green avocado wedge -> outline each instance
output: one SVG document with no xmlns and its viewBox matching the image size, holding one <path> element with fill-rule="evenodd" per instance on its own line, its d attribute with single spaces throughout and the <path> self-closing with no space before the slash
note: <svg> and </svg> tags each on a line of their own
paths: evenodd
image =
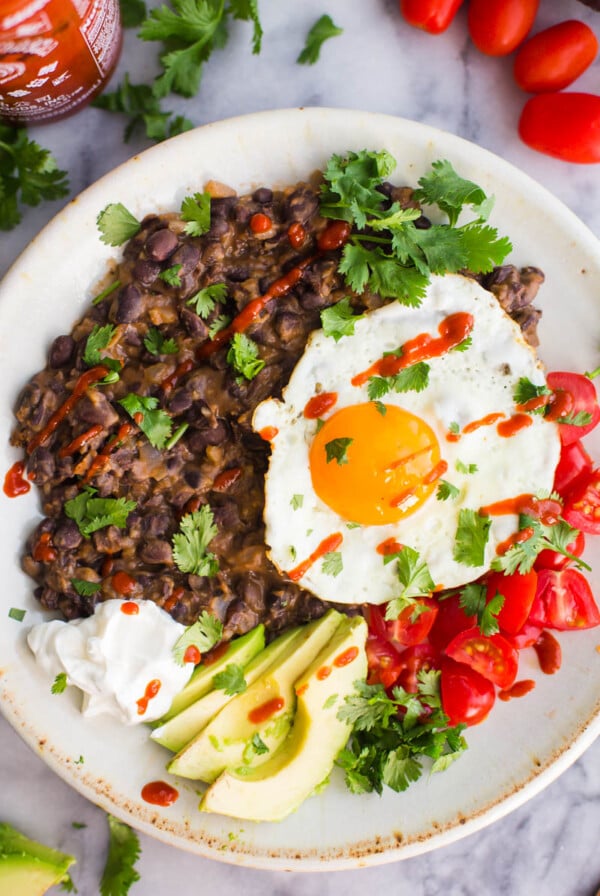
<svg viewBox="0 0 600 896">
<path fill-rule="evenodd" d="M 226 694 L 225 689 L 213 689 L 162 725 L 151 732 L 151 738 L 163 746 L 175 753 L 183 749 L 235 696 Z M 263 650 L 256 654 L 244 669 L 244 677 L 248 687 L 252 684 L 271 667 L 288 648 L 289 643 L 298 636 L 301 629 L 297 628 L 288 631 L 273 641 Z"/>
<path fill-rule="evenodd" d="M 242 636 L 231 641 L 224 652 L 215 660 L 207 665 L 201 663 L 197 666 L 188 682 L 181 692 L 176 695 L 167 713 L 153 724 L 154 728 L 160 726 L 180 713 L 193 703 L 212 690 L 214 676 L 222 671 L 230 664 L 235 664 L 245 667 L 254 656 L 264 649 L 265 643 L 264 625 L 260 624 Z"/>
<path fill-rule="evenodd" d="M 227 768 L 242 766 L 249 768 L 265 762 L 285 739 L 292 723 L 296 702 L 294 683 L 331 638 L 344 616 L 335 610 L 329 610 L 323 617 L 301 628 L 275 663 L 245 691 L 230 701 L 195 738 L 178 753 L 167 767 L 170 773 L 195 780 L 211 783 Z"/>
<path fill-rule="evenodd" d="M 298 706 L 293 726 L 286 740 L 277 753 L 259 767 L 248 769 L 230 769 L 224 772 L 206 792 L 200 804 L 200 810 L 252 821 L 279 821 L 295 811 L 327 777 L 339 752 L 347 742 L 351 729 L 347 722 L 338 719 L 337 714 L 346 697 L 354 693 L 354 681 L 365 679 L 367 670 L 365 647 L 367 627 L 362 616 L 344 619 L 330 641 L 296 683 Z M 329 668 L 331 673 L 324 677 L 318 670 Z"/>
<path fill-rule="evenodd" d="M 75 858 L 67 854 L 54 850 L 26 837 L 8 824 L 0 822 L 0 893 L 12 896 L 42 896 L 54 885 L 69 880 L 68 870 L 75 862 Z"/>
</svg>

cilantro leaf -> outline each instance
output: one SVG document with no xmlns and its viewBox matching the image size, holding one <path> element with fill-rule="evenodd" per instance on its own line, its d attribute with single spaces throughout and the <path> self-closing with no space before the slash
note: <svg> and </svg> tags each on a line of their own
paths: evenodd
<svg viewBox="0 0 600 896">
<path fill-rule="evenodd" d="M 436 499 L 444 501 L 451 498 L 454 499 L 460 494 L 460 489 L 449 482 L 445 480 L 440 480 L 436 492 Z"/>
<path fill-rule="evenodd" d="M 22 622 L 26 614 L 26 610 L 18 608 L 10 607 L 8 613 L 8 617 L 18 622 Z"/>
<path fill-rule="evenodd" d="M 488 603 L 486 585 L 481 583 L 469 583 L 460 591 L 459 604 L 467 616 L 477 616 L 477 624 L 483 634 L 487 636 L 499 632 L 499 625 L 496 618 L 504 603 L 504 597 L 500 594 L 496 594 Z"/>
<path fill-rule="evenodd" d="M 377 152 L 364 150 L 359 152 L 350 152 L 344 157 L 335 154 L 331 156 L 323 175 L 324 182 L 321 189 L 321 212 L 322 216 L 354 222 L 359 228 L 365 228 L 367 217 L 378 216 L 384 198 L 382 193 L 377 189 L 396 167 L 396 160 L 386 151 Z"/>
<path fill-rule="evenodd" d="M 120 369 L 120 363 L 114 359 L 106 358 L 101 354 L 102 350 L 107 348 L 113 339 L 116 332 L 116 327 L 110 323 L 104 326 L 95 325 L 89 335 L 87 339 L 83 355 L 84 362 L 90 367 L 101 364 L 112 369 Z"/>
<path fill-rule="evenodd" d="M 34 141 L 28 139 L 27 130 L 0 123 L 0 230 L 10 231 L 21 222 L 22 214 L 18 204 L 23 203 L 30 206 L 37 206 L 42 200 L 54 200 L 66 196 L 69 191 L 67 172 L 60 170 L 50 152 Z"/>
<path fill-rule="evenodd" d="M 463 508 L 459 512 L 459 519 L 453 549 L 453 557 L 456 562 L 469 566 L 475 567 L 482 566 L 484 562 L 485 550 L 489 536 L 489 532 L 492 520 L 487 516 L 482 515 L 471 509 Z"/>
<path fill-rule="evenodd" d="M 343 571 L 343 561 L 341 552 L 334 551 L 326 553 L 324 556 L 321 569 L 324 574 L 333 576 L 334 577 L 338 576 Z"/>
<path fill-rule="evenodd" d="M 97 490 L 90 486 L 86 486 L 76 497 L 65 502 L 64 509 L 66 516 L 74 520 L 82 534 L 87 537 L 100 529 L 112 525 L 125 529 L 128 515 L 136 508 L 136 501 L 128 501 L 124 498 L 96 498 Z"/>
<path fill-rule="evenodd" d="M 533 399 L 543 396 L 552 394 L 551 391 L 545 384 L 537 385 L 526 377 L 521 377 L 518 381 L 513 392 L 513 399 L 516 405 L 524 405 Z M 545 406 L 543 405 L 539 408 L 535 408 L 535 412 L 545 414 Z"/>
<path fill-rule="evenodd" d="M 176 264 L 159 273 L 158 277 L 169 285 L 175 287 L 181 287 L 181 279 L 180 272 L 183 264 Z"/>
<path fill-rule="evenodd" d="M 269 752 L 269 749 L 262 739 L 261 740 L 260 736 L 257 731 L 251 739 L 251 743 L 253 750 L 256 755 L 263 755 Z"/>
<path fill-rule="evenodd" d="M 196 647 L 200 654 L 206 653 L 222 639 L 223 625 L 218 618 L 203 610 L 198 620 L 186 629 L 176 642 L 173 648 L 173 658 L 180 665 L 184 665 L 184 660 L 187 649 L 192 646 Z"/>
<path fill-rule="evenodd" d="M 572 527 L 564 520 L 560 519 L 553 525 L 544 525 L 541 521 L 523 513 L 519 520 L 519 531 L 530 536 L 514 543 L 505 554 L 495 557 L 491 565 L 494 570 L 502 571 L 506 574 L 511 574 L 515 572 L 526 573 L 530 571 L 538 555 L 542 550 L 547 549 L 568 557 L 578 568 L 590 571 L 590 566 L 580 558 L 575 556 L 568 550 L 568 546 L 573 542 L 578 534 L 578 530 Z"/>
<path fill-rule="evenodd" d="M 432 172 L 420 178 L 418 182 L 419 187 L 413 194 L 413 198 L 417 201 L 437 206 L 448 215 L 451 226 L 455 225 L 462 210 L 465 205 L 476 207 L 485 201 L 487 197 L 484 191 L 476 184 L 459 176 L 449 161 L 445 160 L 439 160 L 432 163 Z"/>
<path fill-rule="evenodd" d="M 84 597 L 96 595 L 101 589 L 101 583 L 77 578 L 71 578 L 70 581 L 77 594 Z"/>
<path fill-rule="evenodd" d="M 467 475 L 472 475 L 478 471 L 478 465 L 474 463 L 465 464 L 464 462 L 459 459 L 457 459 L 455 463 L 455 468 L 457 472 Z"/>
<path fill-rule="evenodd" d="M 193 123 L 183 116 L 162 110 L 159 99 L 155 94 L 151 85 L 145 84 L 131 84 L 127 73 L 123 80 L 114 92 L 104 92 L 92 101 L 93 106 L 109 112 L 124 114 L 130 119 L 124 130 L 124 140 L 128 143 L 136 130 L 143 128 L 148 139 L 159 142 L 194 128 Z"/>
<path fill-rule="evenodd" d="M 186 222 L 185 232 L 191 236 L 198 237 L 205 233 L 210 229 L 211 219 L 211 197 L 207 192 L 201 193 L 198 192 L 190 196 L 185 197 L 181 206 L 181 217 Z"/>
<path fill-rule="evenodd" d="M 244 676 L 244 668 L 238 664 L 230 663 L 219 673 L 214 676 L 213 681 L 213 687 L 218 690 L 223 689 L 226 695 L 232 696 L 236 694 L 243 693 L 247 688 L 247 683 Z"/>
<path fill-rule="evenodd" d="M 401 612 L 411 605 L 418 615 L 426 607 L 422 604 L 418 605 L 418 598 L 429 596 L 435 587 L 427 563 L 420 558 L 420 554 L 410 546 L 405 546 L 398 553 L 389 555 L 385 558 L 386 562 L 397 561 L 396 571 L 399 582 L 402 587 L 400 594 L 387 603 L 385 618 L 389 620 L 397 619 Z"/>
<path fill-rule="evenodd" d="M 354 314 L 351 306 L 349 297 L 345 297 L 330 307 L 325 309 L 320 313 L 321 323 L 325 336 L 331 337 L 337 342 L 344 336 L 353 335 L 356 322 L 364 318 L 365 314 Z"/>
<path fill-rule="evenodd" d="M 335 460 L 340 466 L 348 463 L 347 450 L 354 440 L 351 438 L 342 438 L 344 437 L 331 440 L 325 444 L 326 462 L 329 463 Z"/>
<path fill-rule="evenodd" d="M 107 817 L 109 829 L 109 849 L 100 884 L 100 896 L 127 896 L 132 885 L 140 879 L 139 874 L 135 868 L 135 864 L 140 856 L 140 846 L 137 834 L 128 826 L 108 813 Z"/>
<path fill-rule="evenodd" d="M 207 319 L 214 309 L 216 304 L 224 300 L 227 296 L 228 286 L 224 283 L 217 283 L 200 289 L 194 296 L 187 300 L 187 305 L 195 305 L 196 313 L 203 319 Z"/>
<path fill-rule="evenodd" d="M 64 692 L 68 684 L 67 678 L 67 674 L 64 672 L 57 674 L 51 687 L 51 693 L 56 695 Z"/>
<path fill-rule="evenodd" d="M 591 422 L 592 418 L 592 413 L 585 411 L 581 411 L 574 414 L 570 414 L 557 418 L 557 423 L 562 425 L 585 426 Z"/>
<path fill-rule="evenodd" d="M 215 338 L 216 334 L 227 327 L 232 319 L 227 315 L 219 315 L 212 321 L 209 327 L 209 337 L 211 340 Z"/>
<path fill-rule="evenodd" d="M 137 27 L 142 23 L 147 13 L 144 0 L 119 0 L 121 19 L 122 24 L 124 28 Z"/>
<path fill-rule="evenodd" d="M 303 505 L 304 496 L 301 494 L 294 494 L 291 499 L 290 504 L 293 510 L 299 510 Z"/>
<path fill-rule="evenodd" d="M 206 550 L 211 541 L 218 533 L 211 508 L 205 504 L 197 511 L 184 515 L 180 522 L 180 531 L 173 536 L 173 560 L 181 572 L 193 574 L 199 576 L 213 576 L 218 572 L 219 566 L 216 556 Z"/>
<path fill-rule="evenodd" d="M 149 353 L 157 356 L 174 354 L 178 353 L 179 349 L 176 341 L 172 338 L 165 338 L 161 332 L 157 327 L 150 327 L 143 341 L 145 346 Z"/>
<path fill-rule="evenodd" d="M 227 354 L 227 360 L 234 370 L 247 380 L 251 380 L 265 367 L 265 362 L 258 357 L 258 347 L 252 340 L 243 333 L 235 333 L 232 339 L 230 347 Z"/>
<path fill-rule="evenodd" d="M 328 40 L 343 33 L 343 29 L 336 26 L 329 15 L 323 14 L 312 26 L 308 33 L 304 47 L 296 61 L 300 64 L 304 64 L 311 65 L 317 62 L 323 43 Z"/>
<path fill-rule="evenodd" d="M 101 235 L 100 240 L 109 246 L 120 246 L 139 232 L 141 224 L 128 210 L 122 203 L 110 203 L 98 214 L 96 222 Z"/>
<path fill-rule="evenodd" d="M 512 245 L 508 237 L 499 237 L 495 228 L 485 225 L 473 223 L 462 228 L 460 232 L 462 245 L 465 252 L 465 267 L 476 273 L 486 273 L 502 263 L 512 249 Z"/>
<path fill-rule="evenodd" d="M 158 399 L 153 396 L 144 397 L 133 393 L 129 393 L 118 402 L 128 413 L 146 436 L 153 447 L 163 450 L 172 432 L 172 419 L 166 411 L 158 408 Z"/>
</svg>

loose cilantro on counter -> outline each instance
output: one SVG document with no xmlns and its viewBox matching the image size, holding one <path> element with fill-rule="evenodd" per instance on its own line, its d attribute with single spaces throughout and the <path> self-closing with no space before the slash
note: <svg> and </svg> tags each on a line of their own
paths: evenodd
<svg viewBox="0 0 600 896">
<path fill-rule="evenodd" d="M 345 772 L 346 785 L 354 793 L 376 792 L 381 793 L 384 785 L 396 791 L 403 791 L 421 776 L 423 756 L 432 759 L 431 772 L 445 770 L 468 747 L 461 733 L 465 726 L 448 727 L 448 717 L 442 712 L 439 691 L 439 671 L 419 672 L 417 694 L 408 693 L 402 687 L 395 687 L 390 698 L 381 684 L 371 685 L 356 681 L 356 693 L 345 700 L 337 715 L 352 725 L 352 732 L 348 745 L 338 756 L 337 763 Z"/>
<path fill-rule="evenodd" d="M 192 646 L 196 647 L 200 654 L 206 653 L 222 639 L 223 626 L 220 620 L 203 610 L 201 615 L 195 623 L 187 628 L 176 642 L 173 648 L 173 655 L 176 662 L 180 665 L 184 665 L 185 651 Z"/>
<path fill-rule="evenodd" d="M 158 408 L 158 399 L 153 396 L 144 397 L 134 393 L 130 393 L 118 402 L 127 412 L 147 437 L 151 445 L 159 449 L 164 449 L 172 433 L 172 419 L 166 411 Z"/>
<path fill-rule="evenodd" d="M 183 516 L 180 522 L 180 531 L 173 536 L 173 560 L 181 572 L 202 576 L 214 576 L 220 567 L 215 555 L 207 550 L 209 543 L 218 533 L 211 507 L 204 505 L 198 510 Z"/>
<path fill-rule="evenodd" d="M 86 537 L 101 529 L 114 524 L 119 528 L 125 528 L 128 515 L 136 508 L 136 501 L 128 501 L 124 498 L 96 498 L 97 490 L 87 484 L 76 497 L 65 502 L 64 511 L 67 516 L 75 521 L 81 533 Z"/>
<path fill-rule="evenodd" d="M 328 40 L 343 33 L 343 29 L 335 25 L 330 15 L 324 14 L 312 26 L 307 35 L 305 45 L 297 59 L 297 63 L 310 65 L 314 64 L 318 61 L 322 45 Z"/>
<path fill-rule="evenodd" d="M 251 380 L 265 367 L 265 362 L 258 357 L 258 347 L 252 340 L 243 333 L 236 333 L 233 337 L 227 355 L 227 360 L 234 370 L 247 380 Z"/>
<path fill-rule="evenodd" d="M 108 813 L 107 817 L 109 829 L 109 849 L 100 885 L 101 896 L 127 896 L 132 885 L 140 879 L 140 875 L 135 868 L 135 864 L 140 856 L 140 846 L 137 834 L 128 826 Z"/>
<path fill-rule="evenodd" d="M 131 84 L 127 73 L 123 80 L 114 92 L 105 92 L 93 100 L 92 105 L 109 112 L 124 114 L 130 118 L 124 132 L 124 141 L 128 143 L 136 129 L 143 128 L 148 139 L 159 142 L 180 134 L 193 128 L 193 123 L 184 116 L 162 110 L 160 100 L 154 93 L 152 86 L 145 84 Z"/>
<path fill-rule="evenodd" d="M 349 297 L 345 297 L 335 304 L 325 309 L 320 313 L 321 323 L 325 336 L 332 337 L 337 343 L 342 337 L 354 334 L 356 322 L 364 318 L 365 314 L 355 314 L 352 309 Z"/>
<path fill-rule="evenodd" d="M 141 225 L 135 216 L 121 203 L 110 203 L 98 214 L 96 222 L 101 235 L 100 240 L 109 246 L 120 246 L 139 232 Z"/>
<path fill-rule="evenodd" d="M 22 215 L 19 205 L 38 206 L 42 200 L 55 200 L 68 195 L 69 185 L 67 172 L 59 169 L 50 151 L 28 138 L 26 129 L 21 127 L 17 128 L 4 124 L 0 124 L 0 230 L 10 231 L 20 223 Z"/>
<path fill-rule="evenodd" d="M 379 189 L 396 167 L 396 162 L 388 152 L 363 151 L 345 156 L 332 155 L 324 174 L 321 199 L 321 214 L 325 217 L 348 221 L 357 228 L 344 248 L 339 268 L 349 286 L 360 294 L 367 288 L 383 297 L 395 298 L 410 306 L 420 305 L 432 274 L 440 274 L 468 269 L 474 272 L 486 272 L 502 262 L 511 249 L 510 241 L 485 223 L 493 203 L 477 185 L 460 177 L 448 161 L 433 162 L 431 173 L 421 178 L 413 197 L 420 202 L 435 205 L 449 217 L 449 224 L 434 224 L 424 229 L 414 226 L 421 214 L 418 209 L 403 209 L 396 201 L 387 209 L 383 208 L 385 197 Z M 458 227 L 456 221 L 466 205 L 476 215 L 475 219 Z"/>
</svg>

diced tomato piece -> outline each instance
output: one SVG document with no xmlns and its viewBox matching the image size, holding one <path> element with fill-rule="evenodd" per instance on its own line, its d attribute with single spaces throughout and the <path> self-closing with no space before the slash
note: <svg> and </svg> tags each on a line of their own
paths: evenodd
<svg viewBox="0 0 600 896">
<path fill-rule="evenodd" d="M 549 373 L 547 377 L 547 383 L 549 387 L 555 394 L 557 408 L 561 407 L 561 412 L 556 419 L 559 424 L 562 417 L 573 417 L 581 413 L 590 415 L 590 421 L 583 425 L 560 424 L 559 431 L 562 444 L 569 445 L 581 438 L 595 428 L 600 420 L 600 409 L 597 398 L 595 386 L 589 378 L 575 373 L 558 371 Z M 552 418 L 552 402 L 546 416 Z"/>
<path fill-rule="evenodd" d="M 369 605 L 368 618 L 370 629 L 378 637 L 389 640 L 398 648 L 406 647 L 421 643 L 427 636 L 433 624 L 438 612 L 438 601 L 428 598 L 421 598 L 418 603 L 425 608 L 408 607 L 402 611 L 396 620 L 386 620 L 383 608 L 377 606 Z M 417 615 L 413 622 L 412 615 Z"/>
<path fill-rule="evenodd" d="M 534 625 L 560 630 L 582 629 L 594 627 L 600 624 L 600 614 L 587 579 L 577 570 L 568 567 L 560 571 L 542 570 L 538 573 L 538 586 L 535 600 L 528 620 Z"/>
<path fill-rule="evenodd" d="M 528 620 L 519 632 L 513 635 L 505 635 L 507 641 L 517 650 L 532 646 L 537 642 L 542 631 L 541 627 L 531 624 Z"/>
<path fill-rule="evenodd" d="M 591 534 L 600 534 L 600 467 L 584 473 L 577 481 L 566 497 L 563 512 L 564 519 L 572 526 L 583 532 Z"/>
<path fill-rule="evenodd" d="M 469 666 L 444 658 L 441 664 L 441 697 L 442 707 L 449 719 L 449 724 L 453 726 L 462 723 L 469 725 L 478 724 L 486 718 L 495 703 L 495 690 L 493 684 Z"/>
<path fill-rule="evenodd" d="M 554 489 L 564 498 L 580 477 L 592 469 L 592 460 L 579 439 L 568 445 L 563 445 L 554 478 Z"/>
<path fill-rule="evenodd" d="M 476 622 L 476 617 L 467 615 L 460 605 L 458 593 L 438 601 L 438 612 L 429 634 L 429 640 L 438 652 L 442 652 L 450 642 L 458 633 L 474 626 Z"/>
<path fill-rule="evenodd" d="M 387 689 L 395 684 L 402 668 L 399 652 L 388 642 L 371 635 L 367 638 L 366 649 L 368 668 L 368 684 L 381 684 Z"/>
<path fill-rule="evenodd" d="M 396 683 L 410 693 L 416 693 L 418 689 L 418 675 L 423 670 L 435 669 L 439 667 L 439 656 L 430 644 L 426 643 L 416 645 L 407 647 L 400 655 L 401 670 Z"/>
<path fill-rule="evenodd" d="M 503 633 L 516 634 L 522 627 L 527 619 L 536 594 L 537 580 L 537 572 L 533 570 L 523 574 L 517 573 L 506 575 L 496 572 L 490 574 L 487 579 L 487 601 L 493 599 L 498 592 L 504 597 L 504 602 L 497 616 L 498 623 Z"/>
<path fill-rule="evenodd" d="M 563 569 L 573 561 L 563 554 L 546 549 L 540 552 L 534 564 L 534 569 L 538 571 L 543 569 L 558 570 Z M 578 532 L 573 541 L 567 545 L 567 550 L 576 557 L 580 557 L 585 549 L 585 537 L 583 532 Z"/>
<path fill-rule="evenodd" d="M 509 688 L 516 679 L 518 668 L 518 654 L 514 647 L 500 634 L 483 635 L 477 626 L 458 634 L 446 648 L 445 653 L 451 658 L 472 668 L 501 689 Z"/>
</svg>

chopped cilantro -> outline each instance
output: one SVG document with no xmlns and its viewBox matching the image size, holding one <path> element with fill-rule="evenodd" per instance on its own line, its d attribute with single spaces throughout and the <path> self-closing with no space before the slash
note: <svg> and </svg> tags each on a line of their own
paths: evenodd
<svg viewBox="0 0 600 896">
<path fill-rule="evenodd" d="M 8 612 L 8 617 L 18 622 L 22 622 L 26 614 L 26 610 L 19 608 L 11 607 Z"/>
<path fill-rule="evenodd" d="M 374 376 L 369 379 L 368 390 L 368 396 L 370 400 L 376 400 L 382 397 L 390 391 L 401 393 L 412 391 L 421 392 L 428 386 L 430 366 L 425 362 L 419 362 L 403 369 L 393 376 L 388 377 Z"/>
<path fill-rule="evenodd" d="M 227 315 L 219 315 L 213 320 L 209 326 L 209 337 L 211 340 L 215 338 L 216 334 L 227 327 L 232 319 Z"/>
<path fill-rule="evenodd" d="M 551 395 L 551 390 L 545 384 L 537 385 L 532 382 L 526 377 L 521 377 L 518 381 L 513 392 L 513 399 L 516 405 L 523 405 L 535 398 L 547 395 Z M 544 404 L 532 412 L 544 414 L 546 409 Z"/>
<path fill-rule="evenodd" d="M 185 433 L 189 427 L 189 423 L 184 422 L 177 428 L 166 442 L 164 446 L 165 450 L 171 450 L 180 439 Z"/>
<path fill-rule="evenodd" d="M 247 380 L 251 380 L 265 367 L 265 362 L 258 357 L 258 347 L 252 340 L 243 333 L 236 333 L 233 337 L 227 355 L 227 360 L 234 370 Z"/>
<path fill-rule="evenodd" d="M 321 569 L 324 574 L 336 577 L 343 571 L 343 561 L 341 552 L 333 551 L 327 553 L 324 555 Z"/>
<path fill-rule="evenodd" d="M 65 515 L 75 521 L 81 533 L 86 537 L 103 528 L 113 525 L 119 528 L 125 528 L 128 515 L 136 508 L 136 501 L 129 501 L 124 498 L 96 498 L 97 490 L 87 484 L 76 497 L 65 502 L 64 509 Z"/>
<path fill-rule="evenodd" d="M 84 823 L 78 822 L 75 821 L 71 823 L 71 827 L 74 829 L 79 830 L 84 829 L 88 826 Z"/>
<path fill-rule="evenodd" d="M 146 8 L 144 0 L 119 0 L 121 18 L 121 22 L 124 28 L 139 27 L 147 14 Z"/>
<path fill-rule="evenodd" d="M 113 370 L 120 370 L 121 365 L 119 361 L 110 358 L 106 358 L 100 353 L 109 346 L 115 335 L 116 331 L 116 327 L 110 323 L 104 326 L 95 325 L 88 336 L 83 355 L 83 359 L 86 364 L 91 367 L 101 364 Z"/>
<path fill-rule="evenodd" d="M 325 710 L 331 708 L 335 705 L 339 698 L 339 694 L 332 694 L 323 702 L 323 709 Z"/>
<path fill-rule="evenodd" d="M 219 619 L 204 610 L 197 621 L 186 629 L 176 642 L 173 648 L 173 656 L 178 665 L 184 665 L 185 653 L 189 647 L 194 646 L 202 654 L 207 652 L 221 640 L 223 631 L 223 625 Z"/>
<path fill-rule="evenodd" d="M 585 411 L 581 411 L 574 414 L 570 414 L 558 418 L 556 422 L 562 425 L 585 426 L 592 421 L 592 413 Z"/>
<path fill-rule="evenodd" d="M 253 750 L 256 755 L 263 755 L 269 752 L 269 749 L 262 739 L 261 740 L 260 736 L 257 731 L 251 739 L 251 743 Z"/>
<path fill-rule="evenodd" d="M 449 424 L 448 428 L 450 433 L 454 435 L 458 435 L 460 431 L 460 428 L 457 422 L 453 421 Z"/>
<path fill-rule="evenodd" d="M 211 541 L 218 533 L 211 508 L 206 503 L 197 511 L 184 515 L 180 522 L 180 531 L 173 536 L 173 560 L 181 572 L 193 574 L 199 576 L 213 576 L 218 572 L 219 564 L 214 554 L 207 551 L 207 547 Z"/>
<path fill-rule="evenodd" d="M 472 345 L 472 336 L 469 336 L 461 342 L 453 347 L 450 351 L 464 352 L 468 350 Z"/>
<path fill-rule="evenodd" d="M 486 585 L 481 583 L 469 583 L 460 590 L 459 604 L 467 616 L 477 616 L 477 624 L 483 634 L 487 636 L 497 633 L 499 629 L 497 617 L 504 603 L 504 597 L 497 593 L 488 603 Z"/>
<path fill-rule="evenodd" d="M 374 403 L 376 409 L 381 416 L 385 416 L 387 412 L 387 408 L 385 404 L 378 400 L 375 400 Z"/>
<path fill-rule="evenodd" d="M 133 393 L 129 393 L 118 402 L 128 413 L 146 436 L 153 447 L 160 449 L 165 448 L 166 444 L 172 433 L 172 419 L 166 411 L 158 408 L 158 399 L 153 396 L 144 397 Z"/>
<path fill-rule="evenodd" d="M 198 237 L 205 233 L 210 229 L 211 219 L 211 197 L 207 192 L 201 193 L 197 192 L 192 196 L 185 197 L 181 206 L 181 216 L 183 220 L 187 222 L 184 229 L 186 233 L 194 237 Z"/>
<path fill-rule="evenodd" d="M 122 285 L 121 280 L 116 280 L 95 296 L 92 300 L 92 305 L 98 305 L 106 298 Z"/>
<path fill-rule="evenodd" d="M 245 679 L 243 667 L 237 664 L 230 663 L 219 673 L 214 676 L 213 681 L 213 687 L 218 690 L 224 690 L 225 694 L 231 696 L 244 692 L 247 688 L 247 683 Z"/>
<path fill-rule="evenodd" d="M 175 287 L 181 287 L 181 279 L 180 272 L 182 268 L 182 264 L 176 264 L 159 273 L 159 278 L 169 285 Z"/>
<path fill-rule="evenodd" d="M 321 323 L 325 336 L 332 337 L 337 343 L 342 337 L 354 334 L 356 322 L 364 318 L 364 314 L 355 314 L 352 309 L 349 298 L 345 297 L 333 305 L 320 312 Z"/>
<path fill-rule="evenodd" d="M 445 480 L 439 480 L 436 496 L 437 500 L 445 501 L 451 498 L 454 499 L 460 494 L 460 490 L 451 483 Z"/>
<path fill-rule="evenodd" d="M 462 473 L 468 475 L 472 475 L 478 471 L 478 466 L 474 463 L 466 464 L 459 459 L 455 463 L 455 468 L 457 472 Z"/>
<path fill-rule="evenodd" d="M 589 565 L 568 551 L 568 547 L 574 540 L 578 534 L 578 530 L 570 526 L 565 520 L 561 519 L 552 526 L 544 524 L 539 520 L 522 513 L 519 520 L 519 531 L 529 534 L 529 537 L 512 545 L 503 555 L 495 557 L 491 564 L 493 569 L 509 574 L 516 572 L 525 573 L 530 571 L 538 555 L 542 550 L 546 549 L 559 553 L 568 558 L 579 568 L 590 570 Z"/>
<path fill-rule="evenodd" d="M 160 97 L 156 96 L 150 84 L 131 84 L 127 72 L 121 84 L 112 92 L 104 92 L 92 101 L 92 105 L 109 112 L 126 115 L 130 119 L 124 130 L 124 140 L 127 144 L 137 129 L 143 128 L 148 139 L 156 141 L 162 141 L 193 128 L 193 123 L 185 117 L 162 109 L 160 103 Z"/>
<path fill-rule="evenodd" d="M 122 203 L 111 203 L 99 213 L 96 223 L 101 235 L 100 240 L 109 246 L 120 246 L 139 232 L 142 224 L 128 210 Z"/>
<path fill-rule="evenodd" d="M 453 556 L 455 561 L 464 565 L 475 567 L 482 566 L 484 562 L 485 550 L 489 536 L 489 531 L 491 524 L 491 520 L 488 516 L 482 515 L 472 509 L 462 508 L 459 512 L 459 517 L 453 550 Z"/>
<path fill-rule="evenodd" d="M 140 846 L 137 834 L 128 826 L 108 813 L 107 817 L 109 828 L 109 849 L 100 884 L 100 896 L 127 896 L 132 885 L 140 879 L 140 875 L 135 868 L 135 864 L 140 855 Z"/>
<path fill-rule="evenodd" d="M 420 554 L 410 546 L 404 546 L 400 552 L 387 555 L 384 559 L 385 564 L 397 560 L 396 572 L 399 582 L 402 587 L 399 595 L 388 602 L 385 615 L 386 620 L 395 620 L 409 606 L 417 616 L 425 609 L 425 605 L 419 602 L 419 598 L 429 596 L 435 587 L 427 563 L 421 559 Z"/>
<path fill-rule="evenodd" d="M 347 453 L 348 447 L 355 441 L 351 438 L 342 438 L 344 437 L 331 440 L 325 444 L 326 462 L 331 463 L 334 459 L 338 465 L 343 465 L 348 463 Z"/>
<path fill-rule="evenodd" d="M 92 596 L 98 593 L 101 589 L 101 583 L 75 578 L 71 578 L 70 581 L 74 589 L 78 595 L 86 597 L 87 596 Z"/>
<path fill-rule="evenodd" d="M 51 694 L 59 694 L 64 692 L 68 684 L 67 678 L 67 674 L 64 672 L 57 674 L 52 685 L 51 690 Z"/>
<path fill-rule="evenodd" d="M 418 182 L 419 187 L 413 195 L 416 200 L 431 205 L 436 205 L 447 214 L 451 225 L 455 225 L 464 206 L 469 204 L 476 212 L 487 198 L 483 190 L 476 184 L 460 177 L 455 171 L 448 160 L 439 160 L 432 163 L 432 172 L 420 178 Z"/>
<path fill-rule="evenodd" d="M 196 312 L 200 317 L 204 319 L 208 318 L 214 309 L 217 303 L 222 301 L 226 298 L 228 289 L 227 284 L 223 283 L 217 283 L 200 289 L 194 296 L 187 300 L 187 305 L 195 305 Z"/>
<path fill-rule="evenodd" d="M 150 327 L 144 339 L 144 345 L 150 354 L 157 356 L 175 354 L 179 351 L 176 341 L 172 338 L 165 338 L 161 332 L 157 327 Z"/>
<path fill-rule="evenodd" d="M 305 46 L 297 58 L 296 63 L 310 65 L 315 64 L 319 58 L 321 48 L 324 42 L 343 33 L 343 29 L 336 26 L 329 15 L 324 14 L 316 21 L 310 29 L 306 38 Z"/>
<path fill-rule="evenodd" d="M 290 504 L 293 510 L 300 509 L 303 505 L 304 496 L 301 494 L 294 494 L 291 499 Z"/>
</svg>

